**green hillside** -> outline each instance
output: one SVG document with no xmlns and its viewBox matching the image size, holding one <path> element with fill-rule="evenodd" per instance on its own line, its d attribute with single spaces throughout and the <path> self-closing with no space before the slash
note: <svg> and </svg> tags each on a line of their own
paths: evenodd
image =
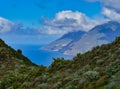
<svg viewBox="0 0 120 89">
<path fill-rule="evenodd" d="M 16 51 L 9 46 L 4 43 L 5 42 L 0 39 L 0 79 L 3 78 L 7 73 L 8 75 L 8 73 L 21 68 L 25 66 L 36 66 L 36 65 L 29 61 L 29 59 L 22 55 L 22 51 L 20 49 Z"/>
<path fill-rule="evenodd" d="M 84 54 L 78 54 L 71 60 L 66 60 L 62 58 L 53 59 L 53 63 L 48 67 L 41 66 L 37 66 L 30 62 L 27 58 L 23 56 L 20 50 L 16 51 L 11 48 L 5 44 L 1 39 L 0 42 L 0 89 L 120 89 L 120 37 L 118 37 L 113 43 L 96 47 L 91 51 L 88 52 Z"/>
</svg>

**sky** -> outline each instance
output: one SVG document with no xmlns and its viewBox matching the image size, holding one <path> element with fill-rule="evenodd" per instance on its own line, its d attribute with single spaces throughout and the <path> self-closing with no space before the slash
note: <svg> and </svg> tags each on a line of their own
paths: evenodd
<svg viewBox="0 0 120 89">
<path fill-rule="evenodd" d="M 97 25 L 102 24 L 110 20 L 120 21 L 120 0 L 0 0 L 0 38 L 4 39 L 7 43 L 12 44 L 47 44 L 55 40 L 65 34 L 72 31 L 86 31 L 86 32 L 90 30 Z"/>
</svg>

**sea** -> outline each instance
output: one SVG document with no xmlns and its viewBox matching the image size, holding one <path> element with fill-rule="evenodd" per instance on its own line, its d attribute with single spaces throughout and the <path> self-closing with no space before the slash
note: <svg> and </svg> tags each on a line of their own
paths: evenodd
<svg viewBox="0 0 120 89">
<path fill-rule="evenodd" d="M 62 58 L 62 57 L 66 59 L 66 60 L 70 60 L 74 57 L 67 55 L 65 55 L 59 52 L 55 52 L 42 50 L 40 48 L 45 45 L 25 45 L 21 44 L 23 45 L 17 44 L 11 44 L 10 46 L 15 49 L 15 50 L 20 49 L 22 50 L 22 54 L 28 58 L 34 63 L 38 65 L 51 66 L 49 65 L 53 62 L 53 58 Z"/>
</svg>

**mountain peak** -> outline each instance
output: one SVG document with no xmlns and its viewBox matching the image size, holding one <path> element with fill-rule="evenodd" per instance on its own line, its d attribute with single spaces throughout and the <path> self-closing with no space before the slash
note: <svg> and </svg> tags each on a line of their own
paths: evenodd
<svg viewBox="0 0 120 89">
<path fill-rule="evenodd" d="M 120 36 L 120 23 L 115 21 L 109 21 L 109 22 L 99 25 L 95 26 L 94 28 L 87 32 L 81 35 L 79 32 L 72 32 L 72 33 L 76 33 L 72 35 L 71 34 L 71 33 L 69 33 L 65 35 L 56 41 L 47 46 L 46 45 L 46 49 L 53 50 L 51 51 L 58 49 L 56 48 L 60 48 L 59 47 L 61 48 L 58 50 L 56 50 L 68 55 L 76 55 L 78 53 L 84 53 L 96 46 L 109 43 L 113 41 L 117 36 Z M 76 39 L 74 39 L 67 44 L 68 45 L 62 46 L 60 47 L 60 46 L 61 45 L 63 45 L 63 43 L 67 41 L 69 39 L 64 39 L 63 41 L 63 38 L 69 38 L 70 34 L 72 39 L 73 38 L 74 38 Z M 60 45 L 59 45 L 56 45 L 59 43 L 60 44 Z M 76 38 L 76 35 L 77 33 L 77 36 Z"/>
<path fill-rule="evenodd" d="M 73 31 L 75 32 L 70 32 L 66 34 L 65 34 L 60 38 L 56 40 L 48 45 L 42 48 L 43 50 L 56 51 L 62 51 L 63 48 L 66 48 L 66 46 L 73 42 L 74 41 L 75 41 L 81 38 L 84 33 L 85 35 L 85 32 L 81 31 Z"/>
</svg>

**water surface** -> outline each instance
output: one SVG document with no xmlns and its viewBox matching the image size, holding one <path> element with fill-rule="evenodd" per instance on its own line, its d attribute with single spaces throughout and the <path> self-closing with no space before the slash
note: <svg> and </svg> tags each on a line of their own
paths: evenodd
<svg viewBox="0 0 120 89">
<path fill-rule="evenodd" d="M 57 52 L 52 52 L 39 49 L 43 46 L 37 45 L 12 45 L 14 44 L 10 45 L 15 49 L 18 50 L 16 49 L 21 49 L 23 54 L 24 55 L 29 58 L 32 62 L 38 65 L 42 65 L 49 66 L 52 62 L 54 57 L 55 58 L 59 58 L 64 57 L 66 59 L 70 59 L 73 57 L 71 56 L 65 55 L 61 53 Z"/>
</svg>

